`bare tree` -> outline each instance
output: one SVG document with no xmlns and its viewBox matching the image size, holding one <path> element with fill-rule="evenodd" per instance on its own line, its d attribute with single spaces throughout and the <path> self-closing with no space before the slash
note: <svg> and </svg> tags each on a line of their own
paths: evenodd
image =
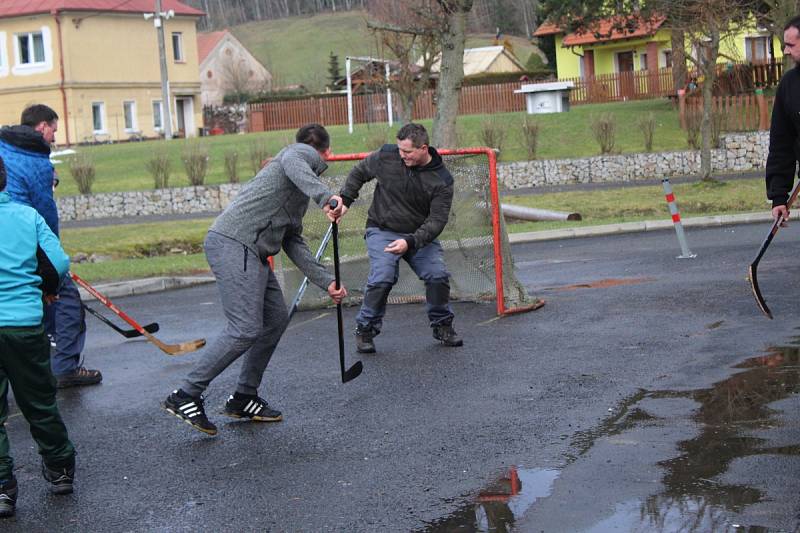
<svg viewBox="0 0 800 533">
<path fill-rule="evenodd" d="M 713 133 L 712 122 L 713 89 L 717 76 L 717 62 L 720 56 L 720 43 L 741 32 L 750 23 L 758 5 L 758 0 L 655 0 L 653 7 L 667 16 L 666 26 L 671 30 L 682 32 L 690 45 L 693 53 L 686 54 L 686 59 L 694 64 L 703 79 L 702 88 L 703 106 L 701 126 L 701 177 L 705 180 L 712 180 L 711 155 Z"/>
<path fill-rule="evenodd" d="M 410 122 L 413 118 L 414 104 L 420 94 L 429 86 L 432 68 L 438 52 L 438 43 L 435 20 L 431 17 L 422 15 L 428 13 L 423 4 L 417 5 L 388 2 L 381 0 L 373 0 L 368 4 L 370 8 L 368 26 L 376 35 L 383 57 L 392 56 L 397 60 L 389 63 L 393 65 L 388 86 L 397 94 L 399 119 L 401 123 Z M 385 80 L 378 72 L 377 80 Z"/>
<path fill-rule="evenodd" d="M 226 96 L 233 98 L 236 104 L 246 102 L 249 94 L 253 87 L 253 72 L 244 59 L 229 55 L 221 66 L 221 71 L 222 77 L 221 84 Z"/>
<path fill-rule="evenodd" d="M 800 0 L 763 0 L 759 20 L 770 32 L 771 36 L 778 35 L 782 39 L 784 26 L 794 17 L 800 14 Z M 784 71 L 788 70 L 794 66 L 790 55 L 783 55 L 783 62 Z M 772 39 L 770 39 L 770 46 L 772 43 Z"/>
</svg>

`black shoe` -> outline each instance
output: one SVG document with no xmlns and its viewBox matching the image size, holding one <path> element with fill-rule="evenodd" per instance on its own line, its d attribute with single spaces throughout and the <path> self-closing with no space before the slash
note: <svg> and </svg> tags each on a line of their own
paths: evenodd
<svg viewBox="0 0 800 533">
<path fill-rule="evenodd" d="M 208 420 L 204 410 L 204 401 L 202 397 L 191 397 L 180 390 L 176 390 L 168 396 L 163 405 L 164 409 L 170 413 L 183 420 L 194 428 L 209 435 L 217 435 L 217 429 L 215 425 Z"/>
<path fill-rule="evenodd" d="M 54 494 L 61 495 L 71 494 L 73 491 L 73 486 L 75 471 L 74 466 L 55 469 L 51 469 L 42 461 L 42 475 L 51 485 L 51 490 Z"/>
<path fill-rule="evenodd" d="M 355 331 L 356 347 L 358 353 L 375 353 L 376 349 L 373 340 L 377 334 L 374 329 L 365 327 L 358 325 Z"/>
<path fill-rule="evenodd" d="M 56 376 L 57 382 L 57 388 L 61 389 L 69 387 L 82 386 L 97 384 L 102 381 L 102 376 L 101 371 L 84 368 L 86 367 L 81 366 L 71 373 L 59 375 Z"/>
<path fill-rule="evenodd" d="M 458 347 L 463 346 L 463 342 L 450 323 L 445 325 L 434 326 L 433 331 L 433 337 L 442 342 L 445 346 L 454 347 Z"/>
<path fill-rule="evenodd" d="M 0 518 L 10 517 L 15 514 L 15 507 L 18 491 L 16 479 L 12 476 L 10 480 L 0 485 Z"/>
<path fill-rule="evenodd" d="M 248 418 L 255 421 L 270 422 L 277 422 L 282 420 L 282 412 L 271 408 L 265 400 L 255 395 L 246 396 L 237 394 L 229 396 L 221 414 L 235 418 Z"/>
</svg>

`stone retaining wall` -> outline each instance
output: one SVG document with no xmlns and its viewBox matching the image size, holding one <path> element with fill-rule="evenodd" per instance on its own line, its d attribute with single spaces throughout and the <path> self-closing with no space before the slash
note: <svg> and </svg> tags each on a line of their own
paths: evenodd
<svg viewBox="0 0 800 533">
<path fill-rule="evenodd" d="M 498 178 L 502 186 L 508 189 L 575 183 L 632 181 L 657 177 L 685 176 L 699 173 L 700 157 L 698 150 L 675 152 L 643 153 L 601 156 L 576 159 L 524 161 L 498 164 Z M 61 221 L 165 214 L 175 214 L 219 212 L 227 206 L 239 190 L 240 184 L 218 185 L 65 197 L 56 198 Z M 721 142 L 722 148 L 713 150 L 712 167 L 716 172 L 731 173 L 764 168 L 769 142 L 769 132 L 726 135 Z"/>
</svg>

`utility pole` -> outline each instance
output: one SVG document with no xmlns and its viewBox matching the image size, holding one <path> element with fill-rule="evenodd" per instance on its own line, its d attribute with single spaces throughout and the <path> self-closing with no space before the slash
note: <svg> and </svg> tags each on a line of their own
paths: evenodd
<svg viewBox="0 0 800 533">
<path fill-rule="evenodd" d="M 162 95 L 162 108 L 163 112 L 162 121 L 162 125 L 164 129 L 164 135 L 167 140 L 172 139 L 172 123 L 171 102 L 167 63 L 165 39 L 164 33 L 163 20 L 174 17 L 174 11 L 162 12 L 162 0 L 155 0 L 155 13 L 144 13 L 145 21 L 152 17 L 157 33 L 159 52 Z"/>
</svg>

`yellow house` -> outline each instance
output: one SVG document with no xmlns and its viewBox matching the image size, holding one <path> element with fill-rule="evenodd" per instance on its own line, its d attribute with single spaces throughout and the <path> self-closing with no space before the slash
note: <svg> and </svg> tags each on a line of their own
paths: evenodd
<svg viewBox="0 0 800 533">
<path fill-rule="evenodd" d="M 588 76 L 644 70 L 655 70 L 672 67 L 671 31 L 664 27 L 664 18 L 656 18 L 650 21 L 640 21 L 632 31 L 621 32 L 613 29 L 611 20 L 600 21 L 596 36 L 594 32 L 568 33 L 551 23 L 542 24 L 533 35 L 539 37 L 553 35 L 555 39 L 557 78 L 584 78 Z M 773 47 L 769 43 L 770 33 L 756 26 L 755 20 L 749 29 L 738 34 L 729 36 L 723 40 L 720 46 L 719 63 L 735 62 L 764 63 L 782 59 L 782 46 L 778 37 L 773 38 Z M 687 53 L 696 54 L 688 45 Z"/>
<path fill-rule="evenodd" d="M 23 108 L 34 103 L 46 104 L 56 111 L 60 118 L 56 142 L 62 144 L 153 137 L 163 134 L 165 116 L 162 97 L 158 42 L 152 14 L 155 4 L 154 0 L 129 0 L 125 2 L 102 0 L 1 0 L 0 5 L 0 125 L 17 124 Z M 197 135 L 202 123 L 196 29 L 196 21 L 205 13 L 174 0 L 163 0 L 164 22 L 173 132 L 187 136 Z"/>
</svg>

